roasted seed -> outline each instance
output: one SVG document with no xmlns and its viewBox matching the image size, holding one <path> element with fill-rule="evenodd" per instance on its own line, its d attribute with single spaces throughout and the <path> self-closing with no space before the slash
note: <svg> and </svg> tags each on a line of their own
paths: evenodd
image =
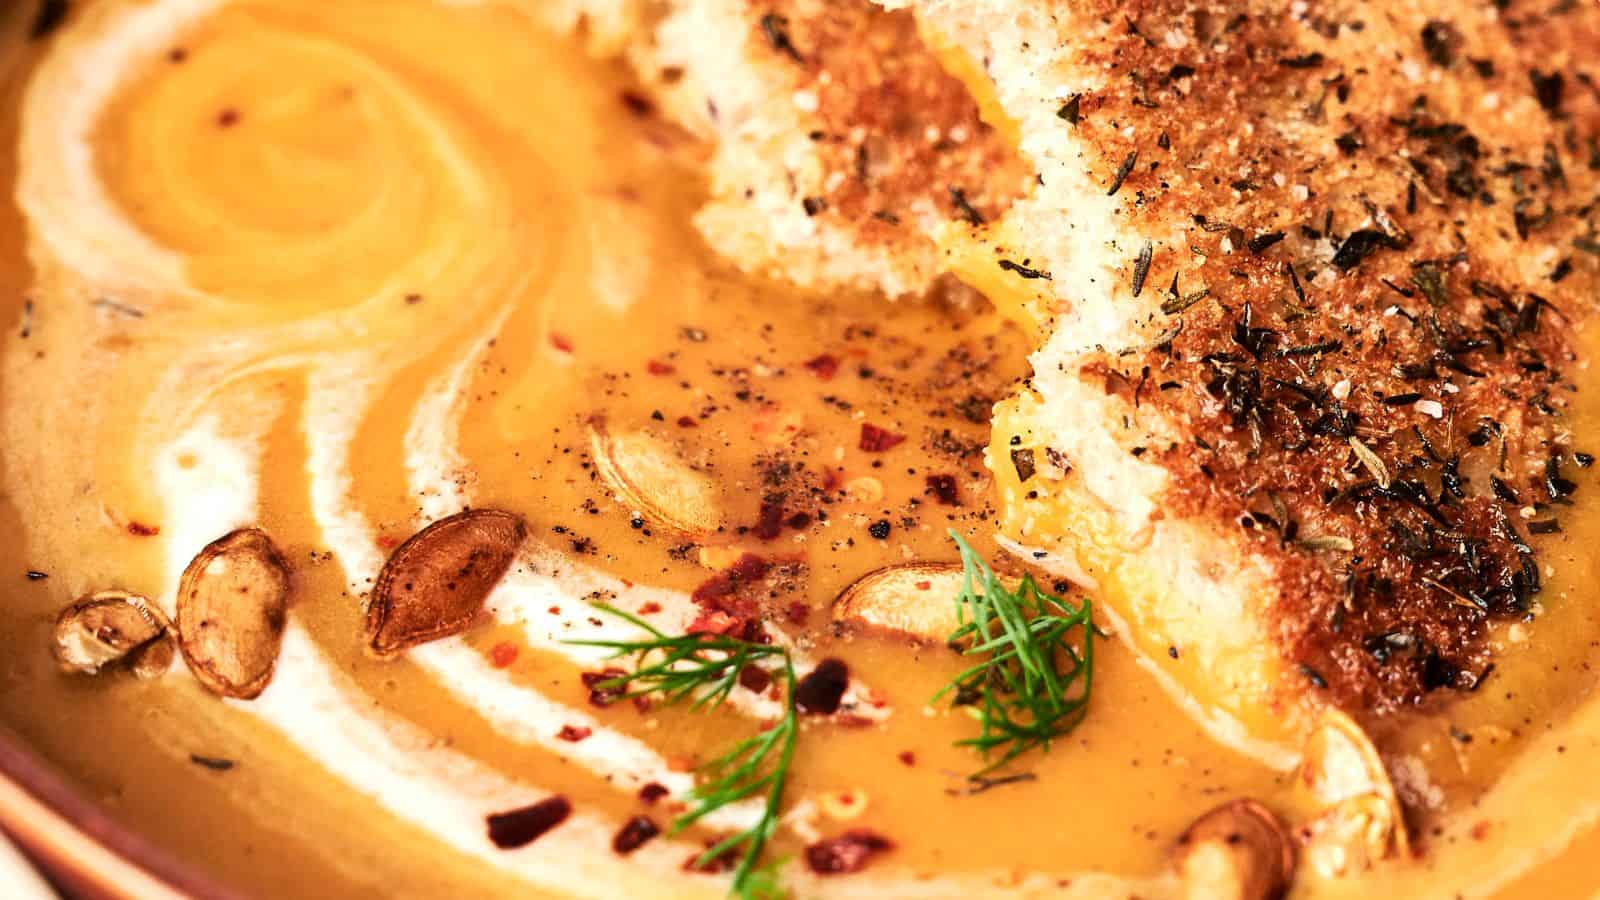
<svg viewBox="0 0 1600 900">
<path fill-rule="evenodd" d="M 414 646 L 465 631 L 477 616 L 490 592 L 504 576 L 526 536 L 526 526 L 521 516 L 508 512 L 487 509 L 466 511 L 432 523 L 397 548 L 380 571 L 367 611 L 366 635 L 369 648 L 380 657 L 388 657 Z"/>
<path fill-rule="evenodd" d="M 108 590 L 89 595 L 64 608 L 56 618 L 52 653 L 65 672 L 95 674 L 107 666 L 124 663 L 139 677 L 152 677 L 168 670 L 173 656 L 170 624 L 166 617 L 143 596 L 120 590 Z"/>
<path fill-rule="evenodd" d="M 253 527 L 235 531 L 206 546 L 190 563 L 182 575 L 177 596 L 176 619 L 180 649 L 191 671 L 206 688 L 221 696 L 248 699 L 258 696 L 271 678 L 281 646 L 291 586 L 289 566 L 266 533 Z"/>
</svg>

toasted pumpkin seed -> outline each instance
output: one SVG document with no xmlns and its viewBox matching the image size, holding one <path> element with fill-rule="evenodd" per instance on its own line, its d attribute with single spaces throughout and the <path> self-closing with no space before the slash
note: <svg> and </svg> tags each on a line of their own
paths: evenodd
<svg viewBox="0 0 1600 900">
<path fill-rule="evenodd" d="M 833 620 L 897 632 L 921 640 L 944 642 L 960 625 L 955 601 L 963 586 L 963 567 L 955 563 L 915 562 L 888 566 L 868 573 L 842 591 L 832 604 Z"/>
<path fill-rule="evenodd" d="M 1174 864 L 1182 881 L 1185 897 L 1201 900 L 1275 900 L 1286 892 L 1296 867 L 1294 846 L 1282 822 L 1268 809 L 1257 801 L 1241 798 L 1214 808 L 1192 823 L 1179 839 L 1174 852 Z"/>
<path fill-rule="evenodd" d="M 832 605 L 833 619 L 888 630 L 931 641 L 943 641 L 959 627 L 954 600 L 962 587 L 963 571 L 959 564 L 919 562 L 887 566 L 871 572 L 854 582 L 839 595 Z"/>
<path fill-rule="evenodd" d="M 164 614 L 141 595 L 119 590 L 107 590 L 85 596 L 62 610 L 56 618 L 52 651 L 63 671 L 94 674 L 109 666 L 123 664 L 140 677 L 154 677 L 169 669 L 174 652 L 170 624 Z"/>
<path fill-rule="evenodd" d="M 180 581 L 177 602 L 177 626 L 180 650 L 191 671 L 207 689 L 220 696 L 248 699 L 258 696 L 270 680 L 280 651 L 291 586 L 290 567 L 268 535 L 256 527 L 236 530 L 206 546 L 187 566 Z"/>
<path fill-rule="evenodd" d="M 701 537 L 713 533 L 723 524 L 723 514 L 714 482 L 707 475 L 690 467 L 667 442 L 642 431 L 612 434 L 599 427 L 590 430 L 590 446 L 597 472 L 621 504 L 652 522 L 689 536 Z"/>
<path fill-rule="evenodd" d="M 1318 811 L 1298 829 L 1308 863 L 1322 876 L 1334 877 L 1369 868 L 1375 861 L 1409 853 L 1409 837 L 1401 806 L 1384 763 L 1365 731 L 1343 712 L 1329 710 L 1307 740 L 1303 754 L 1299 783 Z"/>
<path fill-rule="evenodd" d="M 406 541 L 387 560 L 378 577 L 366 615 L 366 638 L 371 651 L 384 658 L 414 646 L 464 631 L 478 615 L 488 595 L 507 572 L 528 531 L 522 517 L 506 511 L 481 509 L 467 511 L 433 522 Z"/>
</svg>

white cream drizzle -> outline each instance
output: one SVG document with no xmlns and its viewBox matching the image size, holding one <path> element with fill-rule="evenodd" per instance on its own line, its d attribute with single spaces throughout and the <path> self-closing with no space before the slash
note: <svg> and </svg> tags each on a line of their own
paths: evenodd
<svg viewBox="0 0 1600 900">
<path fill-rule="evenodd" d="M 125 72 L 135 71 L 226 0 L 162 0 L 150 3 L 106 3 L 89 9 L 73 27 L 86 39 L 64 43 L 37 71 L 25 104 L 18 196 L 32 228 L 32 254 L 43 265 L 68 269 L 85 287 L 125 296 L 175 297 L 217 314 L 221 332 L 210 346 L 188 348 L 164 370 L 160 395 L 142 412 L 138 450 L 153 460 L 163 506 L 164 605 L 171 612 L 180 575 L 196 552 L 222 534 L 258 520 L 261 462 L 266 431 L 284 409 L 279 394 L 250 391 L 249 377 L 272 371 L 306 372 L 303 416 L 312 517 L 356 597 L 366 594 L 385 558 L 375 529 L 354 502 L 348 450 L 383 381 L 423 352 L 394 349 L 408 335 L 363 325 L 361 305 L 268 329 L 252 329 L 228 315 L 228 302 L 189 283 L 182 258 L 151 240 L 113 203 L 96 171 L 89 138 Z M 387 713 L 334 668 L 292 611 L 274 678 L 260 698 L 228 705 L 270 726 L 326 771 L 442 844 L 535 883 L 580 896 L 663 894 L 721 895 L 726 878 L 685 873 L 681 865 L 697 847 L 661 837 L 620 863 L 608 847 L 616 823 L 582 811 L 526 849 L 504 852 L 487 839 L 484 816 L 541 799 L 548 791 L 526 781 L 509 779 L 454 751 L 441 749 L 420 729 Z M 607 727 L 591 715 L 513 681 L 460 639 L 452 639 L 414 650 L 409 658 L 508 741 L 547 748 L 626 790 L 656 781 L 681 797 L 694 783 L 645 743 Z M 605 651 L 572 645 L 572 638 L 637 637 L 631 626 L 594 615 L 585 600 L 602 598 L 625 609 L 660 608 L 644 616 L 665 632 L 683 631 L 699 612 L 688 595 L 622 582 L 531 542 L 488 603 L 497 620 L 520 626 L 530 646 L 586 666 L 599 663 Z M 429 386 L 411 414 L 405 445 L 410 490 L 426 518 L 437 518 L 473 503 L 468 466 L 457 449 L 459 417 L 474 365 L 510 311 L 500 301 L 477 295 L 462 300 L 461 320 L 487 323 L 462 357 Z M 407 107 L 469 206 L 497 209 L 493 184 L 473 174 L 473 161 L 422 108 Z M 898 880 L 873 876 L 828 882 L 828 893 L 933 897 L 997 886 L 992 878 Z M 494 272 L 514 263 L 483 258 L 478 247 L 432 247 L 386 286 L 428 281 L 430 274 L 462 265 Z M 751 800 L 725 808 L 706 821 L 716 829 L 738 829 L 754 823 L 760 806 Z M 854 682 L 845 697 L 845 709 L 857 717 L 882 720 L 890 711 L 868 703 L 869 689 Z M 734 706 L 759 719 L 778 715 L 778 704 L 765 696 L 736 691 Z M 573 744 L 555 737 L 564 724 L 591 729 L 590 738 Z M 1041 876 L 1009 884 L 1025 890 L 1055 882 Z M 799 671 L 812 663 L 796 650 Z"/>
</svg>

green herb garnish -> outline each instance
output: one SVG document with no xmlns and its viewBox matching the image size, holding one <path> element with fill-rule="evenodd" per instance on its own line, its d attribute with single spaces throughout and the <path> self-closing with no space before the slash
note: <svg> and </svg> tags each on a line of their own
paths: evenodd
<svg viewBox="0 0 1600 900">
<path fill-rule="evenodd" d="M 1014 591 L 1006 587 L 979 555 L 952 529 L 964 565 L 964 586 L 956 599 L 959 626 L 948 642 L 965 656 L 984 656 L 983 660 L 961 672 L 934 697 L 935 702 L 950 694 L 952 705 L 966 708 L 980 722 L 980 735 L 956 743 L 977 749 L 987 763 L 974 777 L 993 772 L 1034 748 L 1048 749 L 1052 741 L 1070 732 L 1086 714 L 1092 682 L 1094 628 L 1088 599 L 1079 606 L 1043 591 L 1030 575 L 1024 575 Z"/>
<path fill-rule="evenodd" d="M 688 798 L 693 807 L 673 821 L 668 834 L 676 834 L 722 808 L 758 794 L 765 795 L 762 818 L 750 828 L 724 838 L 697 857 L 694 864 L 701 868 L 742 847 L 742 856 L 733 876 L 731 893 L 745 900 L 772 900 L 783 895 L 772 866 L 760 866 L 762 854 L 777 828 L 783 793 L 795 750 L 798 722 L 795 698 L 796 677 L 787 648 L 709 634 L 668 636 L 639 617 L 600 603 L 595 608 L 633 623 L 648 632 L 650 637 L 634 641 L 578 640 L 570 643 L 612 649 L 612 658 L 633 657 L 633 671 L 596 683 L 596 690 L 616 692 L 621 699 L 656 696 L 668 704 L 688 702 L 693 710 L 715 707 L 727 699 L 747 667 L 756 667 L 782 679 L 785 695 L 783 716 L 775 725 L 741 741 L 723 755 L 702 766 L 701 771 L 708 779 L 694 788 Z"/>
</svg>

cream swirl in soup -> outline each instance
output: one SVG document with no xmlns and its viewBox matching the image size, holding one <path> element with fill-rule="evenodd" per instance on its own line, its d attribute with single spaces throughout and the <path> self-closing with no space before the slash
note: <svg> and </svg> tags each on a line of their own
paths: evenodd
<svg viewBox="0 0 1600 900">
<path fill-rule="evenodd" d="M 1187 822 L 1222 799 L 1249 794 L 1293 810 L 1291 777 L 1215 741 L 1113 641 L 1102 642 L 1093 721 L 1028 770 L 1032 781 L 973 789 L 969 720 L 929 701 L 962 663 L 950 650 L 832 628 L 827 604 L 860 576 L 890 563 L 955 557 L 943 533 L 953 526 L 993 550 L 985 410 L 1024 374 L 1025 336 L 964 293 L 887 312 L 877 297 L 815 297 L 729 273 L 686 225 L 700 199 L 700 145 L 656 116 L 620 72 L 584 58 L 553 32 L 556 5 L 356 0 L 105 0 L 80 10 L 37 62 L 21 100 L 15 184 L 33 276 L 4 368 L 6 492 L 26 524 L 16 554 L 48 577 L 26 601 L 28 641 L 66 596 L 110 586 L 141 590 L 172 615 L 180 577 L 201 547 L 250 524 L 272 533 L 294 571 L 294 595 L 274 675 L 256 700 L 206 696 L 181 667 L 149 685 L 109 684 L 88 705 L 130 742 L 129 758 L 185 759 L 224 747 L 238 767 L 197 790 L 241 835 L 265 844 L 286 831 L 330 857 L 306 863 L 343 893 L 439 894 L 489 886 L 591 896 L 722 896 L 728 875 L 685 867 L 712 840 L 758 820 L 755 797 L 722 807 L 695 828 L 618 851 L 618 831 L 641 816 L 665 832 L 717 748 L 774 720 L 781 698 L 744 689 L 713 713 L 592 701 L 582 676 L 610 666 L 605 651 L 573 640 L 627 639 L 639 630 L 594 608 L 601 601 L 678 634 L 703 615 L 695 592 L 746 554 L 763 559 L 762 608 L 803 674 L 825 657 L 847 661 L 852 676 L 837 713 L 805 718 L 776 857 L 854 827 L 887 835 L 895 848 L 858 875 L 822 876 L 791 860 L 784 876 L 803 895 L 939 896 L 958 893 L 1174 896 L 1165 853 Z M 1571 685 L 1538 704 L 1541 734 L 1490 745 L 1507 714 L 1486 700 L 1462 721 L 1485 730 L 1470 748 L 1416 741 L 1399 764 L 1464 753 L 1451 777 L 1414 780 L 1431 798 L 1432 862 L 1303 886 L 1306 894 L 1454 889 L 1486 895 L 1586 830 L 1600 807 L 1578 759 L 1600 741 L 1600 709 L 1571 707 Z M 476 507 L 515 510 L 531 532 L 473 628 L 381 661 L 365 652 L 361 618 L 386 557 L 424 524 Z M 711 517 L 655 515 L 601 471 L 604 436 L 639 434 L 679 455 Z M 560 795 L 573 813 L 525 847 L 497 847 L 485 818 Z M 41 662 L 11 677 L 43 698 L 64 690 Z M 256 861 L 216 863 L 232 879 L 294 864 L 265 851 Z M 1482 820 L 1524 836 L 1486 849 L 1471 837 Z M 886 452 L 855 437 L 867 424 L 910 440 Z M 160 804 L 137 788 L 129 819 L 160 819 Z M 82 769 L 116 767 L 78 747 L 55 754 Z M 1575 559 L 1552 582 L 1560 594 L 1592 565 Z M 17 714 L 47 744 L 45 717 Z M 389 880 L 436 866 L 435 882 Z M 841 812 L 840 795 L 864 798 L 865 809 Z M 169 791 L 195 791 L 185 770 Z M 281 872 L 254 883 L 294 884 Z"/>
</svg>

